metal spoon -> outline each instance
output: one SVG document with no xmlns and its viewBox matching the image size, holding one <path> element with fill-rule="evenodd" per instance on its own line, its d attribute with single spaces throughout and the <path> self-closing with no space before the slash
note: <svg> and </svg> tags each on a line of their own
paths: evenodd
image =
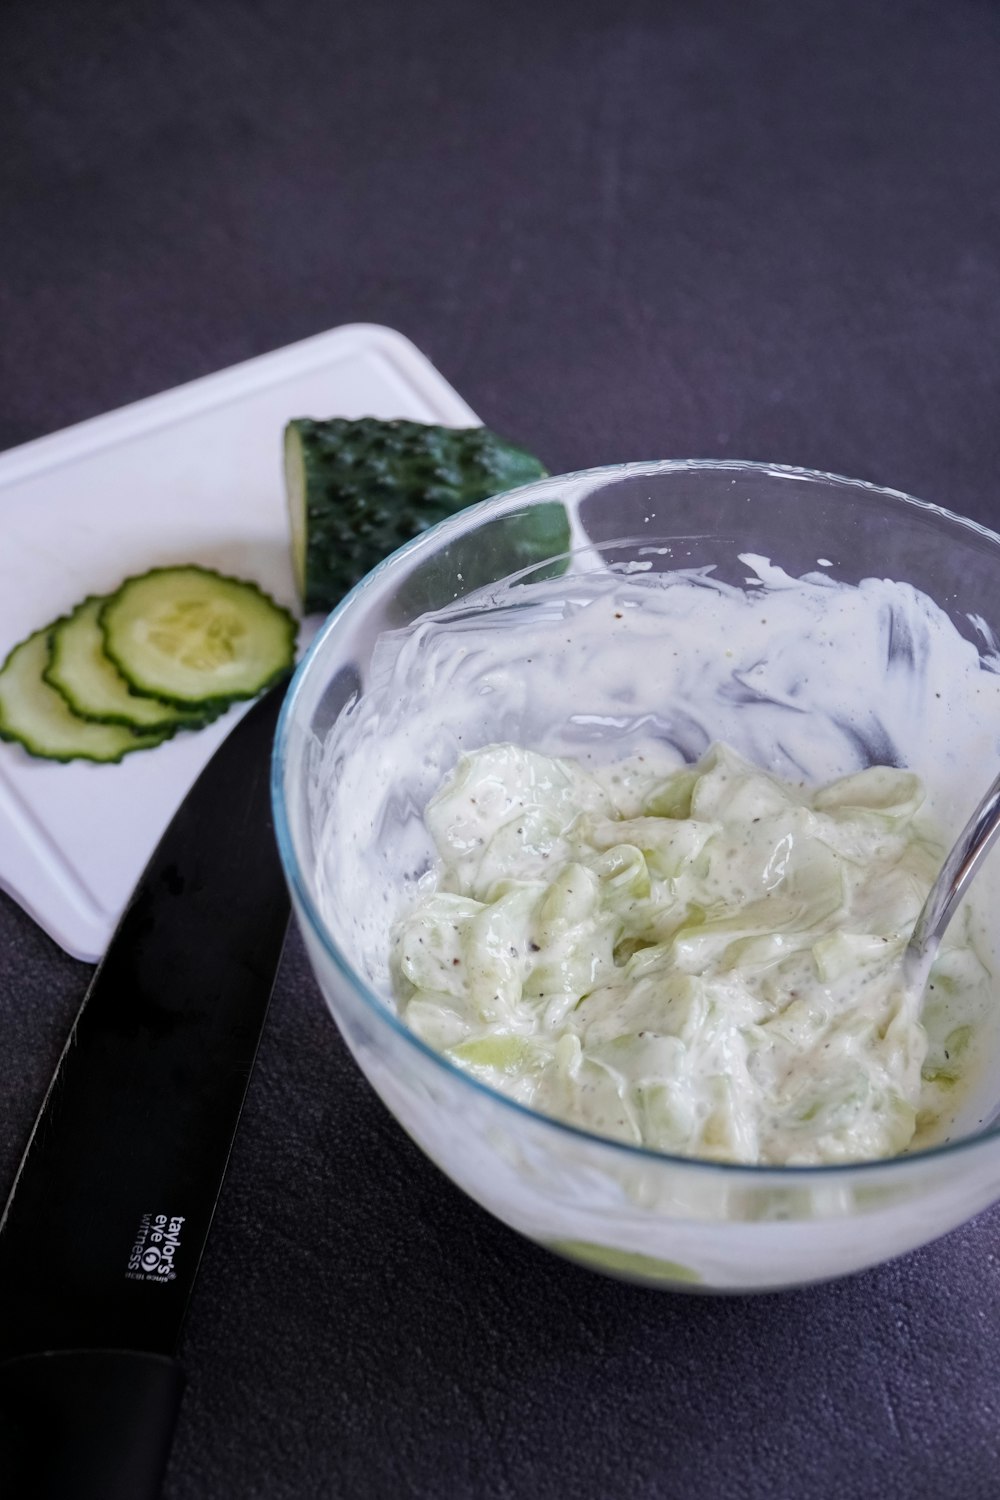
<svg viewBox="0 0 1000 1500">
<path fill-rule="evenodd" d="M 944 933 L 957 907 L 964 897 L 982 862 L 1000 832 L 1000 775 L 998 775 L 968 821 L 944 863 L 924 903 L 903 956 L 903 972 L 907 988 L 919 995 L 925 988 Z"/>
</svg>

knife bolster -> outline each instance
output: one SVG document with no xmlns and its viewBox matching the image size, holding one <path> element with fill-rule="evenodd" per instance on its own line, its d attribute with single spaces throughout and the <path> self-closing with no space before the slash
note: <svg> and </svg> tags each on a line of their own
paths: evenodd
<svg viewBox="0 0 1000 1500">
<path fill-rule="evenodd" d="M 0 1485 L 7 1500 L 152 1500 L 159 1496 L 183 1388 L 180 1364 L 166 1356 L 118 1350 L 67 1350 L 25 1355 L 0 1364 Z"/>
</svg>

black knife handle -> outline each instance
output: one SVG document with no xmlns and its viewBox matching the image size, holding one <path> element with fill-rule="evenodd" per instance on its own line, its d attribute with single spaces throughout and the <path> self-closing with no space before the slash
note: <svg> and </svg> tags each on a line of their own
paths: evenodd
<svg viewBox="0 0 1000 1500">
<path fill-rule="evenodd" d="M 0 1364 L 0 1491 L 6 1500 L 156 1500 L 159 1495 L 183 1388 L 180 1364 L 166 1356 L 118 1350 L 69 1350 L 28 1355 Z"/>
</svg>

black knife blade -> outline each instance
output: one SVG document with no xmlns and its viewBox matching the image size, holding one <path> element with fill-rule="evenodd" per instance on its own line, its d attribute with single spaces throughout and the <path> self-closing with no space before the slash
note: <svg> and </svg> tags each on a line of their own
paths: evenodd
<svg viewBox="0 0 1000 1500">
<path fill-rule="evenodd" d="M 269 797 L 270 754 L 284 683 L 250 709 L 202 771 L 154 851 L 86 994 L 24 1153 L 0 1226 L 0 1406 L 8 1437 L 6 1495 L 142 1500 L 159 1492 L 183 1381 L 174 1356 L 245 1097 L 288 924 L 289 900 L 275 843 Z"/>
</svg>

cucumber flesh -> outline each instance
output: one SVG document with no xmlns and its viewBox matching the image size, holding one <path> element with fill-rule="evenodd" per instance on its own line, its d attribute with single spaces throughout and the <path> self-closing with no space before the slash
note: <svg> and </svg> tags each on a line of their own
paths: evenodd
<svg viewBox="0 0 1000 1500">
<path fill-rule="evenodd" d="M 74 714 L 60 693 L 45 680 L 43 674 L 49 662 L 49 639 L 52 626 L 45 626 L 15 646 L 0 669 L 0 738 L 18 742 L 33 756 L 64 762 L 77 759 L 106 763 L 117 762 L 130 752 L 155 746 L 170 735 L 170 729 L 140 735 L 123 726 L 92 723 Z"/>
<path fill-rule="evenodd" d="M 290 671 L 294 661 L 296 620 L 255 584 L 194 565 L 155 569 L 127 581 L 104 601 L 98 616 L 106 654 L 133 690 L 183 707 L 210 711 L 240 699 L 252 698 Z"/>
<path fill-rule="evenodd" d="M 307 580 L 308 484 L 301 423 L 293 422 L 286 426 L 284 434 L 284 470 L 286 497 L 290 527 L 291 557 L 296 587 L 300 600 L 307 601 Z"/>
<path fill-rule="evenodd" d="M 43 673 L 46 682 L 60 693 L 75 714 L 97 723 L 116 724 L 142 732 L 200 727 L 211 716 L 202 711 L 180 709 L 154 697 L 136 694 L 105 654 L 99 615 L 105 601 L 102 596 L 91 596 L 80 604 L 70 615 L 56 622 L 52 631 L 49 663 Z"/>
</svg>

